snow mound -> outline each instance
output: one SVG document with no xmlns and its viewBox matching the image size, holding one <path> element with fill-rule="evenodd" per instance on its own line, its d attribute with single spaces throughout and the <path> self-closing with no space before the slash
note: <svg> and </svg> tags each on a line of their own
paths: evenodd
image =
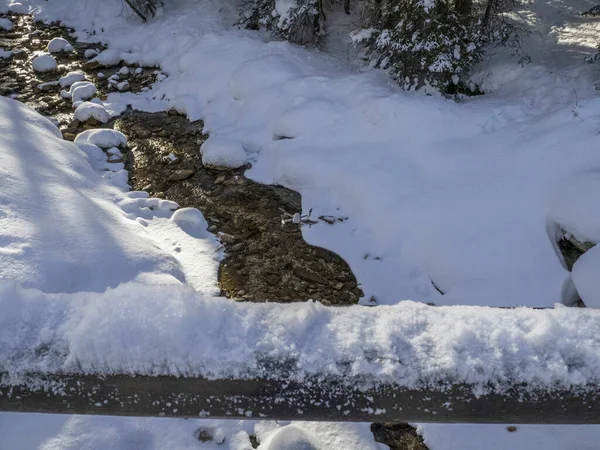
<svg viewBox="0 0 600 450">
<path fill-rule="evenodd" d="M 195 208 L 181 208 L 174 213 L 171 219 L 174 222 L 180 225 L 188 225 L 202 230 L 206 230 L 208 228 L 208 224 L 203 215 L 202 212 Z"/>
<path fill-rule="evenodd" d="M 560 192 L 551 207 L 549 215 L 550 219 L 556 223 L 579 240 L 583 242 L 600 242 L 600 170 L 588 170 L 562 183 Z"/>
<path fill-rule="evenodd" d="M 58 82 L 59 83 L 61 87 L 70 87 L 73 83 L 86 80 L 86 75 L 82 72 L 74 71 L 68 73 L 59 79 Z"/>
<path fill-rule="evenodd" d="M 116 65 L 120 63 L 124 58 L 121 50 L 110 48 L 101 52 L 96 56 L 89 62 L 96 62 L 101 66 L 108 67 Z"/>
<path fill-rule="evenodd" d="M 56 70 L 58 65 L 56 59 L 50 55 L 44 54 L 34 58 L 32 62 L 32 66 L 34 71 L 39 72 L 51 72 Z"/>
<path fill-rule="evenodd" d="M 248 160 L 247 155 L 242 144 L 238 141 L 224 138 L 210 137 L 207 141 L 203 143 L 201 147 L 202 161 L 205 166 L 216 169 L 233 169 L 238 168 L 246 164 Z"/>
<path fill-rule="evenodd" d="M 576 290 L 587 307 L 592 308 L 600 308 L 600 246 L 595 246 L 582 255 L 575 263 L 572 270 L 572 277 Z"/>
<path fill-rule="evenodd" d="M 46 292 L 103 292 L 109 287 L 115 287 L 124 282 L 161 276 L 178 283 L 185 278 L 176 259 L 161 251 L 151 241 L 139 235 L 139 225 L 125 217 L 115 201 L 122 193 L 104 182 L 90 166 L 83 153 L 73 144 L 62 139 L 61 133 L 54 124 L 19 102 L 0 97 L 0 231 L 0 278 Z M 18 327 L 20 319 L 14 323 Z M 6 317 L 4 310 L 0 315 Z"/>
<path fill-rule="evenodd" d="M 78 146 L 82 144 L 92 144 L 104 149 L 108 149 L 112 147 L 124 148 L 127 144 L 127 139 L 124 134 L 118 131 L 110 129 L 94 129 L 92 130 L 87 130 L 79 134 L 75 139 L 74 143 Z"/>
<path fill-rule="evenodd" d="M 74 49 L 72 45 L 64 38 L 54 38 L 47 44 L 47 52 L 51 53 L 72 52 Z"/>
<path fill-rule="evenodd" d="M 102 123 L 107 123 L 111 118 L 110 113 L 102 106 L 95 103 L 89 102 L 84 102 L 76 108 L 74 114 L 74 118 L 81 122 L 86 122 L 92 118 Z"/>
<path fill-rule="evenodd" d="M 266 449 L 264 450 L 319 450 L 311 441 L 306 433 L 302 430 L 294 425 L 288 425 L 281 428 L 271 435 L 268 440 L 260 445 Z"/>
<path fill-rule="evenodd" d="M 11 57 L 13 53 L 12 51 L 8 51 L 1 48 L 0 49 L 0 59 L 3 59 Z"/>
<path fill-rule="evenodd" d="M 12 30 L 13 26 L 13 23 L 8 19 L 4 18 L 0 18 L 0 30 L 4 30 L 8 31 Z"/>
<path fill-rule="evenodd" d="M 92 83 L 88 81 L 77 81 L 72 83 L 69 90 L 62 90 L 60 94 L 63 98 L 71 98 L 73 103 L 81 101 L 89 100 L 96 94 L 97 90 L 96 86 Z"/>
<path fill-rule="evenodd" d="M 84 53 L 84 57 L 87 59 L 90 59 L 98 55 L 99 54 L 98 50 L 94 49 L 86 49 Z"/>
</svg>

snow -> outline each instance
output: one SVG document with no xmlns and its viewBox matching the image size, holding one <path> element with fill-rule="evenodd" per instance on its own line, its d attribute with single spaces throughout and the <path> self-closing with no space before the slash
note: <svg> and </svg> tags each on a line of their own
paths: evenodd
<svg viewBox="0 0 600 450">
<path fill-rule="evenodd" d="M 141 26 L 121 15 L 121 1 L 96 2 L 91 0 L 48 2 L 31 0 L 20 8 L 35 7 L 37 18 L 62 20 L 76 27 L 79 38 L 103 40 L 111 47 L 94 58 L 99 64 L 158 65 L 168 75 L 142 95 L 114 93 L 103 103 L 116 115 L 129 105 L 142 110 L 179 110 L 193 120 L 202 119 L 210 138 L 202 148 L 203 157 L 227 157 L 254 164 L 246 175 L 258 181 L 281 184 L 301 192 L 304 211 L 348 219 L 331 225 L 324 223 L 302 229 L 306 241 L 335 251 L 349 263 L 366 294 L 363 301 L 384 305 L 407 299 L 438 304 L 550 306 L 570 302 L 573 283 L 589 306 L 598 304 L 598 252 L 595 248 L 578 261 L 570 276 L 555 249 L 555 228 L 558 224 L 577 237 L 598 243 L 598 180 L 593 168 L 600 165 L 597 143 L 600 102 L 595 91 L 598 67 L 581 63 L 582 57 L 595 51 L 599 21 L 576 16 L 590 4 L 576 0 L 565 4 L 537 0 L 518 13 L 519 20 L 534 32 L 522 43 L 534 62 L 522 68 L 499 52 L 475 74 L 488 94 L 458 103 L 397 91 L 379 71 L 360 73 L 348 69 L 345 54 L 337 60 L 319 52 L 267 40 L 260 33 L 231 29 L 234 2 L 172 0 L 161 17 Z M 45 344 L 48 339 L 38 326 L 60 331 L 51 336 L 71 359 L 48 364 L 81 364 L 89 370 L 119 367 L 155 371 L 152 361 L 175 362 L 172 370 L 199 373 L 207 368 L 187 364 L 208 356 L 203 351 L 222 351 L 210 370 L 237 369 L 236 363 L 253 361 L 257 349 L 277 355 L 311 355 L 320 348 L 320 360 L 302 360 L 302 373 L 334 371 L 344 358 L 357 361 L 352 369 L 376 377 L 398 377 L 410 385 L 409 370 L 422 370 L 426 376 L 446 376 L 480 382 L 511 377 L 535 383 L 585 383 L 597 378 L 598 312 L 559 308 L 544 312 L 476 310 L 430 308 L 414 303 L 331 311 L 318 305 L 240 305 L 216 299 L 217 243 L 207 236 L 202 220 L 170 220 L 169 204 L 162 211 L 158 200 L 118 197 L 119 217 L 136 226 L 131 242 L 141 238 L 182 274 L 179 278 L 169 270 L 150 269 L 130 279 L 158 278 L 173 285 L 154 287 L 138 284 L 103 283 L 115 289 L 47 289 L 31 283 L 32 291 L 2 289 L 31 321 L 23 324 L 22 335 L 9 332 L 20 320 L 4 318 L 10 346 L 1 350 L 19 357 L 26 368 L 29 342 L 16 342 L 14 337 L 28 335 Z M 599 427 L 521 426 L 509 433 L 504 426 L 420 425 L 419 429 L 431 450 L 499 448 L 595 449 Z M 111 424 L 113 433 L 102 432 L 112 418 L 60 419 L 85 422 L 66 431 L 59 425 L 36 443 L 57 438 L 54 446 L 76 448 L 82 441 L 101 448 L 122 445 L 129 439 L 170 439 L 168 447 L 186 448 L 190 434 L 147 419 L 131 419 L 130 426 L 147 430 L 151 438 Z M 360 445 L 336 442 L 347 434 L 338 425 L 324 424 L 313 433 L 296 423 L 278 439 L 320 449 L 371 448 L 372 440 Z M 102 189 L 126 190 L 126 172 L 109 170 L 105 154 L 93 142 L 108 148 L 125 143 L 113 136 L 94 142 L 85 135 L 78 142 L 94 170 L 105 170 Z M 216 346 L 209 333 L 218 327 L 232 332 L 238 359 L 228 360 L 227 348 Z M 374 351 L 393 356 L 405 350 L 409 355 L 406 375 L 392 362 L 374 363 L 364 356 Z M 236 431 L 226 431 L 226 445 L 249 448 L 242 434 L 254 431 L 247 421 Z M 568 372 L 574 354 L 586 361 L 580 372 Z M 325 444 L 314 440 L 330 429 L 334 437 Z M 127 255 L 131 248 L 109 245 L 109 251 Z M 140 347 L 119 345 L 123 336 Z M 278 2 L 278 8 L 286 11 L 291 2 Z M 125 230 L 120 222 L 106 229 Z M 275 430 L 267 439 L 277 442 Z M 32 423 L 56 420 L 37 418 Z"/>
<path fill-rule="evenodd" d="M 72 52 L 74 49 L 72 45 L 64 38 L 54 38 L 48 43 L 47 50 L 50 54 L 51 53 Z"/>
<path fill-rule="evenodd" d="M 83 72 L 73 71 L 74 72 L 70 72 L 63 76 L 59 79 L 59 83 L 61 87 L 69 87 L 74 83 L 80 81 L 85 81 L 86 77 L 84 73 Z"/>
<path fill-rule="evenodd" d="M 93 118 L 102 123 L 107 123 L 111 118 L 110 114 L 103 106 L 90 102 L 84 102 L 76 108 L 74 114 L 74 118 L 82 122 L 86 122 L 90 119 Z"/>
<path fill-rule="evenodd" d="M 13 53 L 12 51 L 7 51 L 1 48 L 0 49 L 0 59 L 3 59 L 11 57 Z"/>
<path fill-rule="evenodd" d="M 388 447 L 372 442 L 368 424 L 353 425 L 304 422 L 295 424 L 249 421 L 147 419 L 149 418 L 69 416 L 32 414 L 28 415 L 0 413 L 0 447 L 10 449 L 31 450 L 35 449 L 44 450 L 130 450 L 134 449 L 153 450 L 173 449 L 184 450 L 253 450 L 249 437 L 255 434 L 260 440 L 259 450 L 297 450 L 302 447 L 277 446 L 293 434 L 302 434 L 307 445 L 312 445 L 319 450 L 330 449 L 383 450 Z M 200 431 L 213 436 L 213 441 L 200 442 L 197 437 Z M 225 438 L 222 444 L 217 443 L 220 437 Z"/>
<path fill-rule="evenodd" d="M 201 145 L 202 161 L 206 167 L 225 169 L 230 168 L 237 168 L 243 166 L 248 160 L 246 153 L 241 142 L 224 138 L 213 137 L 211 136 Z"/>
<path fill-rule="evenodd" d="M 576 176 L 563 181 L 559 185 L 560 190 L 550 210 L 550 219 L 579 240 L 596 243 L 600 242 L 600 198 L 597 194 L 600 188 L 600 173 L 595 169 L 583 171 Z"/>
<path fill-rule="evenodd" d="M 575 262 L 572 272 L 573 281 L 576 289 L 585 304 L 589 308 L 600 308 L 600 246 L 595 246 L 583 255 Z"/>
<path fill-rule="evenodd" d="M 64 90 L 59 94 L 64 98 L 70 98 L 74 104 L 77 102 L 82 101 L 89 100 L 96 94 L 97 90 L 96 86 L 92 83 L 88 81 L 76 81 L 71 84 L 69 91 Z"/>
<path fill-rule="evenodd" d="M 127 144 L 127 138 L 121 132 L 110 129 L 94 129 L 90 130 L 87 130 L 79 134 L 76 138 L 74 142 L 76 145 L 87 144 L 93 144 L 103 149 L 107 149 L 113 147 L 125 147 Z"/>
<path fill-rule="evenodd" d="M 12 30 L 13 26 L 12 22 L 8 19 L 4 18 L 0 18 L 0 30 L 4 30 L 8 31 Z"/>
<path fill-rule="evenodd" d="M 33 70 L 37 72 L 51 72 L 57 70 L 57 62 L 55 58 L 50 55 L 43 54 L 34 58 L 32 62 Z"/>
<path fill-rule="evenodd" d="M 90 59 L 98 55 L 99 51 L 95 49 L 86 49 L 84 53 L 84 57 L 88 59 Z"/>
</svg>

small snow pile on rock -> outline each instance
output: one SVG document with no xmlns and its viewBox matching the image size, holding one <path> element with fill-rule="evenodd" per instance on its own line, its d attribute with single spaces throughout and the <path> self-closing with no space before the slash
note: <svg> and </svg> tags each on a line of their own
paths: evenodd
<svg viewBox="0 0 600 450">
<path fill-rule="evenodd" d="M 247 155 L 242 145 L 239 141 L 221 138 L 216 138 L 210 137 L 201 147 L 202 161 L 205 166 L 211 168 L 221 170 L 225 170 L 238 168 L 247 163 Z"/>
<path fill-rule="evenodd" d="M 54 38 L 47 44 L 47 52 L 51 53 L 72 52 L 74 49 L 72 45 L 64 38 Z"/>
<path fill-rule="evenodd" d="M 109 149 L 113 147 L 124 148 L 127 144 L 127 138 L 121 133 L 115 130 L 109 129 L 95 129 L 93 130 L 87 130 L 79 134 L 75 139 L 74 143 L 79 146 L 82 144 L 92 144 L 104 149 Z"/>
<path fill-rule="evenodd" d="M 52 56 L 47 54 L 43 54 L 33 59 L 32 64 L 33 70 L 37 72 L 51 72 L 56 70 L 58 65 L 56 59 Z"/>
<path fill-rule="evenodd" d="M 108 161 L 111 162 L 117 162 L 122 160 L 123 156 L 122 152 L 116 147 L 112 147 L 108 149 L 107 148 L 106 152 L 108 155 Z"/>
<path fill-rule="evenodd" d="M 1 48 L 0 49 L 0 59 L 3 59 L 11 57 L 13 53 L 12 51 L 7 51 Z"/>
<path fill-rule="evenodd" d="M 118 91 L 124 91 L 129 89 L 130 87 L 130 85 L 128 81 L 126 80 L 122 82 L 116 84 L 116 87 Z"/>
<path fill-rule="evenodd" d="M 90 59 L 98 55 L 99 53 L 100 52 L 96 49 L 88 49 L 84 51 L 84 56 L 86 59 Z"/>
<path fill-rule="evenodd" d="M 108 67 L 113 66 L 119 64 L 122 60 L 122 52 L 117 49 L 108 49 L 103 51 L 89 61 L 92 63 L 96 63 L 100 66 Z"/>
<path fill-rule="evenodd" d="M 13 27 L 13 23 L 9 20 L 5 18 L 0 18 L 0 30 L 10 31 Z"/>
<path fill-rule="evenodd" d="M 119 70 L 120 75 L 128 75 L 130 72 L 128 67 L 124 66 Z"/>
<path fill-rule="evenodd" d="M 181 208 L 173 214 L 171 220 L 176 223 L 180 226 L 188 225 L 202 230 L 207 230 L 208 224 L 203 215 L 198 209 L 194 208 Z"/>
<path fill-rule="evenodd" d="M 74 118 L 81 122 L 86 122 L 93 118 L 97 121 L 102 123 L 106 123 L 110 120 L 111 116 L 104 106 L 91 102 L 82 102 L 77 108 L 74 113 Z"/>
<path fill-rule="evenodd" d="M 97 91 L 96 86 L 92 83 L 88 81 L 77 81 L 72 84 L 69 91 L 64 90 L 59 94 L 64 98 L 71 98 L 74 103 L 79 101 L 83 101 L 91 99 L 95 95 Z"/>
<path fill-rule="evenodd" d="M 59 79 L 59 83 L 61 87 L 68 87 L 72 85 L 74 83 L 80 81 L 85 81 L 85 74 L 82 72 L 78 72 L 74 71 L 76 72 L 70 72 L 68 73 L 64 76 Z"/>
</svg>

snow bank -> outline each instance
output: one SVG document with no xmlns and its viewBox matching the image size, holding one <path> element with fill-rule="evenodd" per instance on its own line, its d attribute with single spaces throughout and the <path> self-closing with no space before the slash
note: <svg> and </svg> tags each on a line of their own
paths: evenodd
<svg viewBox="0 0 600 450">
<path fill-rule="evenodd" d="M 57 70 L 57 61 L 53 56 L 44 54 L 34 58 L 32 62 L 32 66 L 34 71 L 39 72 L 51 72 Z"/>
<path fill-rule="evenodd" d="M 319 450 L 384 450 L 388 447 L 375 443 L 369 429 L 369 424 L 343 424 L 304 422 L 290 425 L 285 422 L 218 420 L 181 420 L 150 418 L 51 415 L 33 414 L 12 414 L 0 413 L 0 423 L 3 431 L 0 435 L 0 447 L 8 449 L 71 450 L 130 450 L 134 448 L 146 450 L 253 450 L 249 436 L 254 434 L 261 443 L 259 450 L 293 450 L 283 442 L 286 435 L 303 433 L 305 445 L 310 445 Z M 212 436 L 213 440 L 201 443 L 198 438 L 201 432 L 205 437 Z M 275 436 L 279 436 L 275 442 L 284 446 L 273 445 Z"/>
<path fill-rule="evenodd" d="M 51 53 L 72 52 L 74 49 L 72 45 L 64 38 L 54 38 L 47 44 L 47 52 Z"/>
<path fill-rule="evenodd" d="M 431 307 L 420 303 L 402 302 L 394 306 L 330 308 L 314 303 L 286 305 L 237 303 L 199 295 L 190 289 L 177 285 L 151 286 L 134 283 L 122 285 L 103 293 L 45 294 L 38 290 L 21 288 L 5 280 L 0 286 L 0 369 L 16 375 L 31 372 L 133 373 L 243 378 L 280 376 L 269 362 L 295 362 L 292 377 L 301 380 L 308 376 L 340 375 L 354 384 L 353 375 L 368 381 L 394 382 L 407 387 L 438 386 L 439 382 L 472 384 L 484 390 L 491 385 L 501 389 L 512 384 L 525 383 L 534 388 L 569 388 L 600 382 L 600 311 L 561 307 L 547 310 Z"/>
<path fill-rule="evenodd" d="M 175 258 L 161 251 L 149 240 L 139 236 L 141 227 L 135 222 L 126 218 L 123 212 L 114 202 L 124 194 L 103 181 L 91 168 L 80 150 L 72 143 L 62 140 L 60 131 L 50 121 L 18 102 L 0 97 L 0 221 L 0 278 L 14 281 L 45 292 L 69 292 L 88 291 L 101 292 L 120 283 L 162 273 L 177 283 L 185 279 Z"/>
</svg>

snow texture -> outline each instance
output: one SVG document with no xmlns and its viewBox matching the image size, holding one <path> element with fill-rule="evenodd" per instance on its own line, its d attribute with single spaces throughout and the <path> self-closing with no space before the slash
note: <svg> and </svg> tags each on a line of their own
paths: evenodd
<svg viewBox="0 0 600 450">
<path fill-rule="evenodd" d="M 13 23 L 8 19 L 4 18 L 0 18 L 0 30 L 4 30 L 8 31 L 12 30 L 13 26 Z"/>
<path fill-rule="evenodd" d="M 121 132 L 110 129 L 94 129 L 90 130 L 87 130 L 79 134 L 76 138 L 74 142 L 76 145 L 85 144 L 93 144 L 103 149 L 107 149 L 113 147 L 125 147 L 127 144 L 127 138 Z"/>
<path fill-rule="evenodd" d="M 88 81 L 74 81 L 71 85 L 69 90 L 62 90 L 60 94 L 63 98 L 70 98 L 74 104 L 77 102 L 91 99 L 96 94 L 97 90 L 96 86 L 92 83 Z"/>
<path fill-rule="evenodd" d="M 1 48 L 0 49 L 0 59 L 3 59 L 11 57 L 13 53 L 12 51 L 8 51 Z"/>
<path fill-rule="evenodd" d="M 102 123 L 107 123 L 111 118 L 110 113 L 102 106 L 95 103 L 89 102 L 84 102 L 77 107 L 74 113 L 74 118 L 82 122 L 86 122 L 92 118 Z"/>
<path fill-rule="evenodd" d="M 54 38 L 48 43 L 47 50 L 51 55 L 52 53 L 71 52 L 75 49 L 73 47 L 65 38 Z"/>
<path fill-rule="evenodd" d="M 240 141 L 233 140 L 215 137 L 210 137 L 201 145 L 202 161 L 205 166 L 224 169 L 235 168 L 243 166 L 248 160 L 246 153 Z"/>
<path fill-rule="evenodd" d="M 34 58 L 32 62 L 32 66 L 34 71 L 39 72 L 54 72 L 57 68 L 57 61 L 52 55 L 43 54 Z"/>
<path fill-rule="evenodd" d="M 404 299 L 441 304 L 550 306 L 568 300 L 573 282 L 591 306 L 597 298 L 597 251 L 591 251 L 574 266 L 572 280 L 555 249 L 555 228 L 558 224 L 577 236 L 597 242 L 598 227 L 595 171 L 600 165 L 597 148 L 600 105 L 596 90 L 597 66 L 580 63 L 583 56 L 596 51 L 599 21 L 578 16 L 590 3 L 574 0 L 565 4 L 535 0 L 515 17 L 532 32 L 522 44 L 534 62 L 522 68 L 500 50 L 474 75 L 488 94 L 458 103 L 396 91 L 380 71 L 358 72 L 326 54 L 270 40 L 260 33 L 233 29 L 235 2 L 171 0 L 161 16 L 142 26 L 123 16 L 121 1 L 69 0 L 58 2 L 0 0 L 0 11 L 34 9 L 38 19 L 59 20 L 76 28 L 80 39 L 102 40 L 110 47 L 95 58 L 100 64 L 157 65 L 169 76 L 143 94 L 112 93 L 104 103 L 111 114 L 123 112 L 128 105 L 143 111 L 164 111 L 174 108 L 194 120 L 202 119 L 212 137 L 238 143 L 254 165 L 246 175 L 263 182 L 278 183 L 301 192 L 304 209 L 342 219 L 331 226 L 323 222 L 302 231 L 307 242 L 337 251 L 350 265 L 366 293 L 364 301 L 390 305 Z M 4 349 L 26 367 L 33 343 L 51 342 L 73 359 L 46 361 L 49 366 L 73 363 L 79 357 L 86 367 L 102 370 L 118 365 L 153 370 L 152 357 L 186 361 L 175 370 L 203 370 L 187 364 L 216 343 L 212 339 L 204 349 L 201 344 L 216 326 L 231 327 L 233 337 L 262 339 L 258 348 L 243 340 L 234 362 L 220 356 L 213 370 L 253 357 L 249 351 L 273 350 L 274 356 L 314 354 L 314 348 L 324 348 L 316 361 L 302 361 L 301 372 L 335 370 L 341 357 L 357 361 L 352 370 L 402 379 L 402 367 L 386 361 L 372 363 L 363 352 L 407 352 L 409 370 L 417 370 L 426 354 L 432 358 L 422 374 L 494 379 L 509 375 L 534 382 L 589 383 L 598 376 L 598 311 L 561 308 L 543 312 L 482 310 L 469 317 L 461 309 L 431 308 L 413 303 L 367 309 L 328 310 L 318 305 L 232 305 L 217 299 L 216 276 L 197 275 L 216 272 L 218 253 L 211 238 L 193 238 L 178 223 L 165 217 L 152 218 L 156 211 L 137 198 L 119 198 L 120 214 L 137 226 L 134 235 L 109 247 L 108 253 L 128 254 L 142 229 L 158 253 L 176 266 L 196 292 L 177 285 L 153 289 L 143 284 L 118 285 L 121 272 L 115 273 L 111 290 L 64 287 L 67 277 L 54 277 L 54 290 L 24 279 L 39 277 L 51 258 L 7 276 L 37 290 L 22 290 L 3 284 L 13 319 L 5 319 L 10 346 Z M 600 427 L 554 427 L 522 426 L 510 434 L 504 426 L 428 425 L 418 426 L 431 450 L 530 449 L 596 449 Z M 151 431 L 137 433 L 102 418 L 87 418 L 78 426 L 77 418 L 37 418 L 26 424 L 48 435 L 31 439 L 66 448 L 88 442 L 91 448 L 129 448 L 127 439 L 169 439 L 170 448 L 186 448 L 189 434 L 148 419 L 132 419 L 129 425 Z M 82 138 L 79 144 L 95 170 L 105 170 L 101 185 L 122 195 L 127 179 L 123 170 L 110 171 L 104 152 Z M 322 450 L 372 447 L 336 442 L 348 434 L 336 425 L 326 424 L 309 438 L 323 435 L 328 426 L 336 436 L 325 444 L 308 443 Z M 75 222 L 75 233 L 92 246 L 101 244 L 78 230 L 96 216 L 80 205 L 67 216 L 87 219 Z M 247 421 L 224 442 L 235 450 L 249 444 L 237 435 L 253 431 Z M 29 231 L 55 225 L 48 213 L 38 227 L 14 227 L 38 248 Z M 79 240 L 64 240 L 65 221 L 38 245 L 49 246 L 56 232 L 60 243 L 78 244 Z M 119 339 L 124 336 L 150 349 L 142 357 Z M 97 281 L 108 268 L 95 264 L 86 276 Z M 153 279 L 177 278 L 168 270 L 152 269 Z M 126 232 L 121 223 L 108 222 L 111 233 Z M 46 254 L 62 258 L 62 246 L 53 247 Z M 13 178 L 25 166 L 5 166 Z M 57 153 L 41 154 L 38 159 L 59 158 L 66 152 Z M 45 431 L 45 421 L 66 420 Z M 206 245 L 197 253 L 188 250 L 192 243 Z M 4 415 L 9 425 L 22 423 L 12 415 Z M 51 197 L 51 206 L 59 209 L 61 196 Z M 214 312 L 218 320 L 213 323 L 205 316 Z M 8 332 L 21 324 L 23 334 Z M 146 318 L 151 326 L 140 330 Z"/>
<path fill-rule="evenodd" d="M 78 72 L 74 71 L 76 72 L 70 72 L 63 76 L 59 79 L 59 83 L 61 87 L 69 87 L 74 83 L 80 81 L 85 81 L 86 79 L 86 75 L 82 72 Z"/>
</svg>

